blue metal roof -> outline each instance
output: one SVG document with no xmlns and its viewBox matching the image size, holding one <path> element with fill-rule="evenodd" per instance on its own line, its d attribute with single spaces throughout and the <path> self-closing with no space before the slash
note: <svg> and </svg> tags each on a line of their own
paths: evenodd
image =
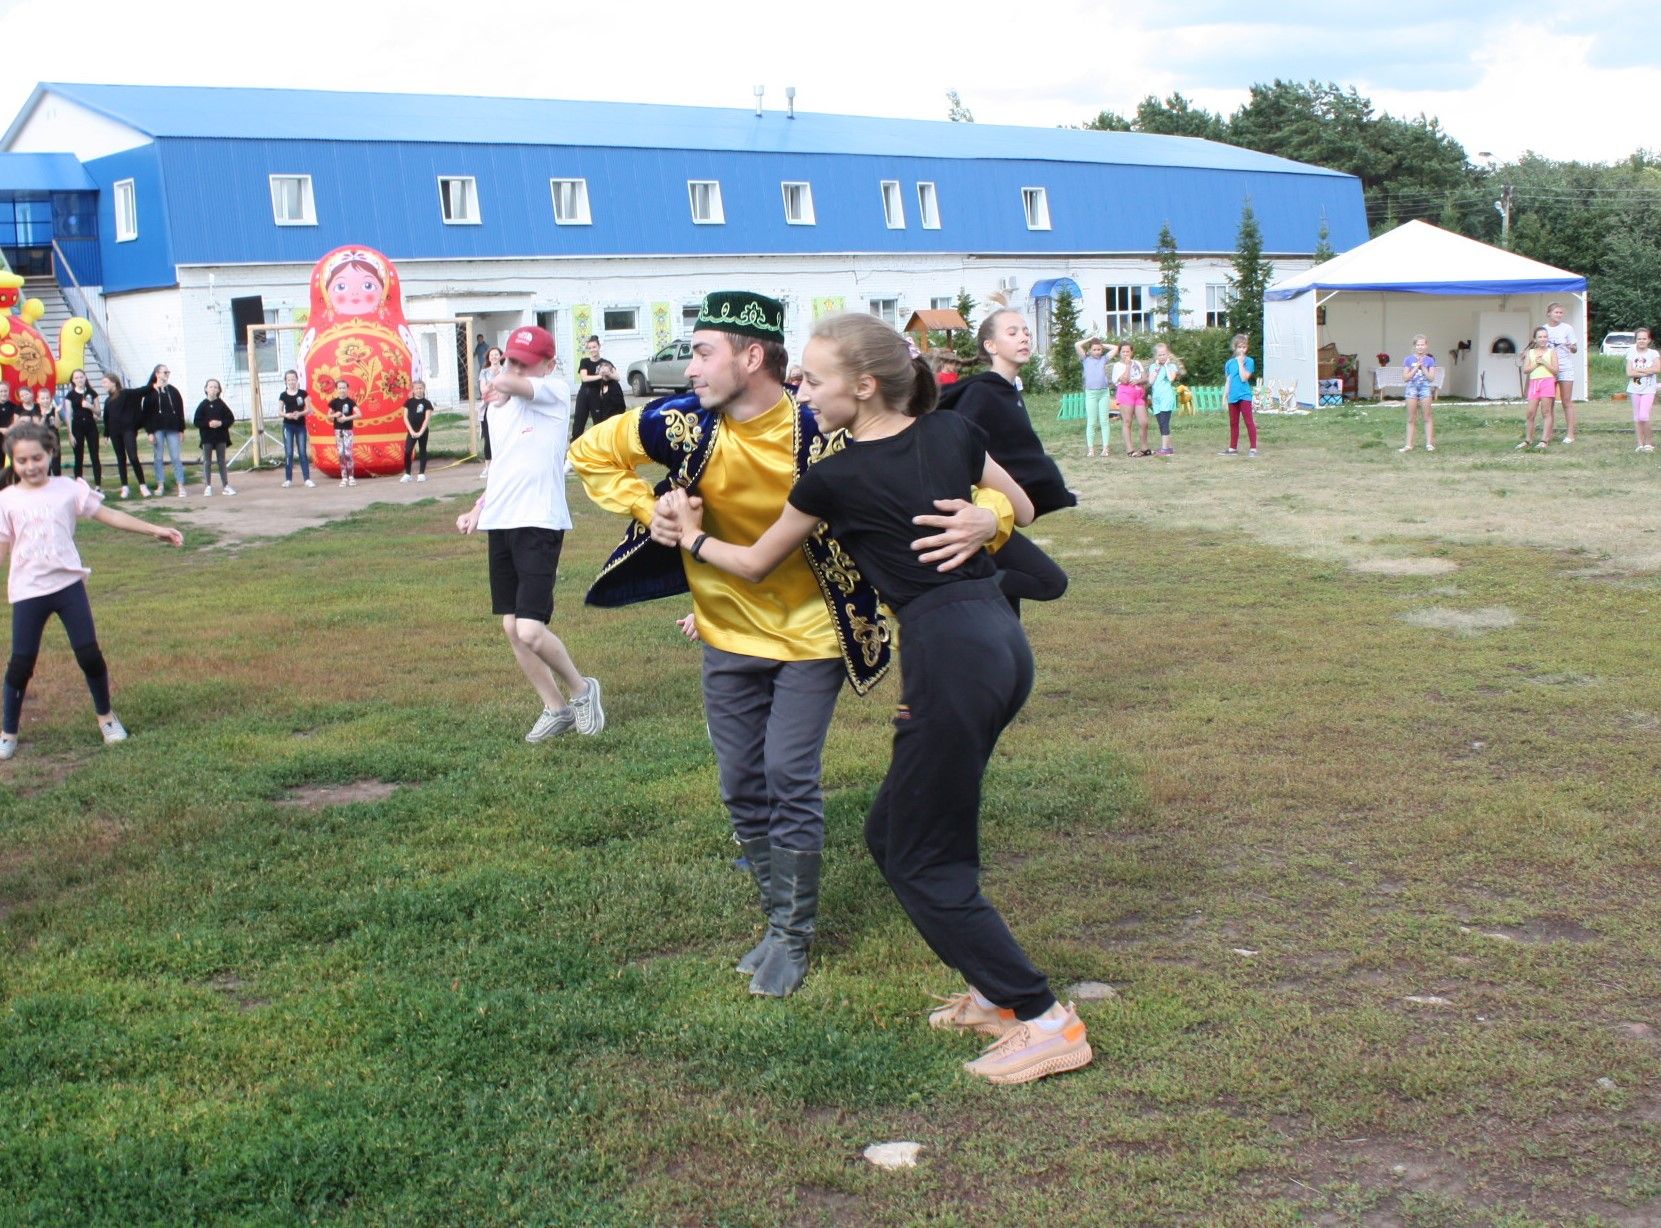
<svg viewBox="0 0 1661 1228">
<path fill-rule="evenodd" d="M 0 153 L 0 192 L 88 192 L 96 190 L 96 185 L 84 167 L 73 155 L 65 153 Z"/>
<path fill-rule="evenodd" d="M 0 144 L 6 145 L 41 93 L 52 92 L 152 137 L 598 147 L 987 159 L 1271 172 L 1345 178 L 1341 173 L 1195 137 L 822 114 L 771 110 L 758 117 L 748 109 L 584 101 L 236 88 L 45 83 L 39 86 Z"/>
</svg>

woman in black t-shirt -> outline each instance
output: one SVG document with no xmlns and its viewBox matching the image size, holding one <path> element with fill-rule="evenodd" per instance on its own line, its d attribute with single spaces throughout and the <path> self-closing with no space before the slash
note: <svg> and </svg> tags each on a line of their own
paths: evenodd
<svg viewBox="0 0 1661 1228">
<path fill-rule="evenodd" d="M 810 467 L 798 480 L 779 519 L 750 547 L 718 541 L 702 531 L 702 504 L 677 488 L 660 505 L 694 560 L 757 582 L 799 549 L 823 521 L 895 612 L 902 628 L 902 691 L 890 766 L 864 825 L 867 846 L 911 920 L 937 956 L 964 976 L 970 986 L 929 1016 L 934 1028 L 978 1032 L 999 1038 L 966 1071 L 995 1083 L 1020 1083 L 1081 1067 L 1093 1058 L 1082 1023 L 1071 1006 L 1061 1006 L 979 887 L 978 823 L 982 777 L 999 735 L 1023 705 L 1034 678 L 1030 648 L 984 553 L 947 572 L 923 563 L 910 547 L 918 532 L 915 516 L 936 514 L 936 500 L 969 499 L 975 484 L 1000 489 L 1014 505 L 1018 524 L 1032 521 L 1034 504 L 1004 469 L 987 455 L 985 434 L 958 414 L 930 415 L 937 396 L 934 374 L 897 332 L 870 316 L 849 313 L 816 325 L 805 352 L 798 400 L 812 409 L 823 431 L 847 430 L 848 442 Z"/>
<path fill-rule="evenodd" d="M 404 444 L 404 468 L 401 482 L 411 482 L 412 459 L 419 453 L 419 474 L 414 480 L 425 483 L 428 454 L 428 444 L 433 404 L 426 398 L 425 383 L 417 379 L 411 387 L 412 396 L 405 401 L 403 408 L 406 436 Z"/>
<path fill-rule="evenodd" d="M 589 423 L 601 421 L 598 414 L 600 408 L 603 377 L 600 372 L 601 365 L 606 361 L 601 358 L 601 343 L 597 335 L 590 335 L 585 344 L 586 355 L 578 364 L 579 384 L 574 403 L 573 417 L 569 438 L 575 440 L 585 429 Z"/>
<path fill-rule="evenodd" d="M 1021 313 L 1003 307 L 989 314 L 977 330 L 977 348 L 991 366 L 987 371 L 955 383 L 941 393 L 940 409 L 957 411 L 985 432 L 989 451 L 1032 498 L 1037 516 L 1077 505 L 1077 496 L 1066 487 L 1062 473 L 1035 433 L 1021 393 L 1019 373 L 1032 350 L 1030 331 Z M 1064 571 L 1027 537 L 1015 533 L 997 552 L 998 581 L 1018 616 L 1021 600 L 1054 601 L 1065 593 L 1069 579 Z"/>
<path fill-rule="evenodd" d="M 284 390 L 279 396 L 284 452 L 284 488 L 292 487 L 294 463 L 298 457 L 304 486 L 314 487 L 315 483 L 310 476 L 309 443 L 306 421 L 308 410 L 308 394 L 299 388 L 299 373 L 292 368 L 284 372 Z"/>
<path fill-rule="evenodd" d="M 101 464 L 97 393 L 90 387 L 84 370 L 78 368 L 71 372 L 71 386 L 63 396 L 69 412 L 75 454 L 73 476 L 78 479 L 82 477 L 86 452 L 89 448 L 95 488 L 101 490 Z"/>
</svg>

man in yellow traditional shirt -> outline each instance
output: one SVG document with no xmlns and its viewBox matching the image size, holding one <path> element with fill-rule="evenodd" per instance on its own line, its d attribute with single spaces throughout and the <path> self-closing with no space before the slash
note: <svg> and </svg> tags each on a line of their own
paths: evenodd
<svg viewBox="0 0 1661 1228">
<path fill-rule="evenodd" d="M 816 918 L 823 843 L 821 752 L 846 670 L 863 693 L 886 669 L 886 628 L 872 601 L 869 620 L 853 614 L 854 602 L 828 600 L 839 577 L 814 566 L 811 550 L 794 556 L 757 584 L 681 559 L 677 549 L 653 565 L 674 568 L 677 588 L 648 592 L 635 583 L 601 604 L 616 604 L 690 588 L 695 614 L 682 628 L 703 642 L 702 684 L 708 725 L 718 765 L 722 795 L 767 916 L 767 934 L 738 963 L 754 994 L 783 998 L 804 980 Z M 595 426 L 570 445 L 570 461 L 597 505 L 633 517 L 629 536 L 595 586 L 598 591 L 614 567 L 641 561 L 650 548 L 644 528 L 660 530 L 662 545 L 677 546 L 675 528 L 656 516 L 657 495 L 636 471 L 651 460 L 681 466 L 671 480 L 691 487 L 703 501 L 705 529 L 725 541 L 753 542 L 778 518 L 797 475 L 819 443 L 816 428 L 783 385 L 787 366 L 781 302 L 750 292 L 716 292 L 705 298 L 692 337 L 693 358 L 686 375 L 697 397 L 658 402 Z M 1012 526 L 1012 512 L 1000 494 L 983 491 L 975 506 L 952 500 L 923 522 L 936 532 L 916 543 L 921 558 L 947 566 L 970 556 Z"/>
</svg>

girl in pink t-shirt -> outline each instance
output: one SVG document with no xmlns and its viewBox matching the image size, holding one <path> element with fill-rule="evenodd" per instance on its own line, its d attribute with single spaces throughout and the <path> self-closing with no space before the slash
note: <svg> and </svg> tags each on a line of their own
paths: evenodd
<svg viewBox="0 0 1661 1228">
<path fill-rule="evenodd" d="M 84 579 L 91 571 L 82 564 L 74 540 L 77 518 L 90 518 L 117 529 L 146 534 L 179 547 L 183 537 L 177 529 L 153 525 L 103 505 L 103 497 L 82 480 L 50 475 L 56 436 L 44 425 L 20 422 L 7 436 L 4 447 L 11 462 L 10 483 L 0 494 L 0 546 L 9 547 L 8 597 L 12 607 L 12 645 L 3 685 L 3 717 L 0 721 L 0 760 L 15 755 L 23 699 L 37 659 L 43 630 L 53 613 L 62 621 L 77 661 L 85 676 L 105 743 L 124 741 L 128 734 L 111 708 L 107 666 L 98 645 Z"/>
</svg>

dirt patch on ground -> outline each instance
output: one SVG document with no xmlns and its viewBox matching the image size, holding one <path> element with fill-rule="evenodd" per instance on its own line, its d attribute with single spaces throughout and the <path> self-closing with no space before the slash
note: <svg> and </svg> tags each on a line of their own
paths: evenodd
<svg viewBox="0 0 1661 1228">
<path fill-rule="evenodd" d="M 1350 570 L 1358 573 L 1391 576 L 1436 576 L 1448 574 L 1458 569 L 1458 565 L 1450 559 L 1427 558 L 1378 558 L 1357 560 L 1349 565 Z"/>
<path fill-rule="evenodd" d="M 20 797 L 30 797 L 49 789 L 66 779 L 86 761 L 87 756 L 81 753 L 31 754 L 20 745 L 18 756 L 9 762 L 0 763 L 0 785 L 11 789 Z"/>
<path fill-rule="evenodd" d="M 187 499 L 115 500 L 113 505 L 141 512 L 146 504 L 163 506 L 179 514 L 173 522 L 188 535 L 193 525 L 207 528 L 216 535 L 215 549 L 235 548 L 250 542 L 280 538 L 305 529 L 323 527 L 375 503 L 410 503 L 430 498 L 447 499 L 474 494 L 482 488 L 479 463 L 469 461 L 430 469 L 427 483 L 401 483 L 397 477 L 359 478 L 357 487 L 341 487 L 337 481 L 317 477 L 318 486 L 306 489 L 298 480 L 288 490 L 282 487 L 282 469 L 240 472 L 233 477 L 236 496 L 201 498 L 201 486 L 190 486 Z"/>
<path fill-rule="evenodd" d="M 1338 1140 L 1322 1140 L 1304 1146 L 1294 1158 L 1296 1172 L 1277 1193 L 1307 1207 L 1309 1223 L 1321 1225 L 1365 1225 L 1382 1228 L 1431 1223 L 1443 1224 L 1487 1222 L 1495 1208 L 1523 1209 L 1556 1223 L 1583 1216 L 1599 1216 L 1598 1222 L 1630 1228 L 1654 1225 L 1659 1198 L 1637 1206 L 1624 1206 L 1589 1193 L 1565 1196 L 1543 1193 L 1525 1178 L 1485 1171 L 1465 1163 L 1452 1149 L 1437 1149 L 1410 1140 L 1360 1137 Z"/>
<path fill-rule="evenodd" d="M 1467 922 L 1464 928 L 1496 940 L 1530 943 L 1564 942 L 1578 944 L 1596 942 L 1603 937 L 1599 933 L 1571 919 L 1562 917 L 1541 917 L 1531 919 L 1516 925 L 1482 925 L 1475 922 Z"/>
<path fill-rule="evenodd" d="M 1449 631 L 1462 636 L 1472 636 L 1513 626 L 1518 622 L 1518 616 L 1507 607 L 1485 607 L 1469 610 L 1461 610 L 1447 607 L 1429 606 L 1409 611 L 1401 616 L 1403 621 L 1420 628 Z"/>
<path fill-rule="evenodd" d="M 250 984 L 233 970 L 227 969 L 214 974 L 206 983 L 210 988 L 230 1002 L 235 1004 L 238 1010 L 247 1012 L 269 1004 L 269 1000 L 249 994 Z"/>
<path fill-rule="evenodd" d="M 318 810 L 331 806 L 379 801 L 391 796 L 400 786 L 376 779 L 364 779 L 342 784 L 315 784 L 299 786 L 287 790 L 277 803 L 284 807 L 306 810 Z"/>
<path fill-rule="evenodd" d="M 1403 553 L 1403 540 L 1434 546 L 1499 544 L 1584 552 L 1592 525 L 1599 557 L 1581 557 L 1578 565 L 1608 578 L 1624 573 L 1661 571 L 1661 534 L 1654 531 L 1652 504 L 1657 470 L 1653 459 L 1631 453 L 1629 410 L 1601 401 L 1580 408 L 1581 442 L 1539 457 L 1511 452 L 1511 424 L 1521 436 L 1522 407 L 1507 405 L 1439 406 L 1439 417 L 1478 429 L 1453 431 L 1435 455 L 1404 464 L 1393 450 L 1402 422 L 1400 409 L 1365 407 L 1351 435 L 1313 418 L 1264 421 L 1263 453 L 1254 460 L 1213 454 L 1225 435 L 1195 436 L 1185 424 L 1175 462 L 1158 465 L 1089 461 L 1067 446 L 1056 447 L 1057 459 L 1086 509 L 1155 528 L 1231 530 L 1302 555 L 1356 565 Z M 1194 421 L 1214 432 L 1226 432 L 1225 419 L 1209 415 Z M 1366 436 L 1382 429 L 1385 445 Z"/>
</svg>

